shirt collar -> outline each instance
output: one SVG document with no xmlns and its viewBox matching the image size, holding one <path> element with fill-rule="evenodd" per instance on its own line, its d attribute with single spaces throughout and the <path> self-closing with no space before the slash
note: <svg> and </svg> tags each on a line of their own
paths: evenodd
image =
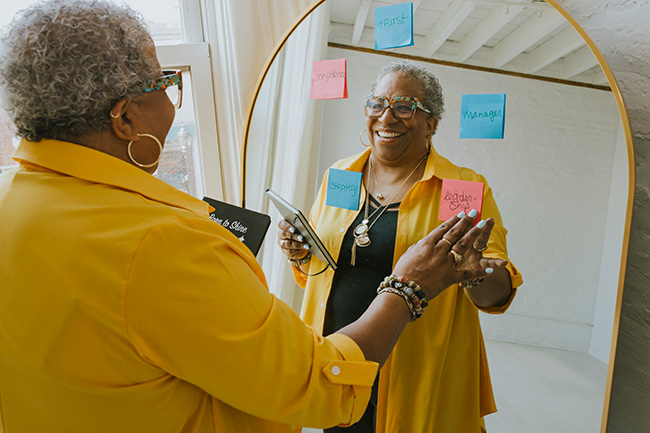
<svg viewBox="0 0 650 433">
<path fill-rule="evenodd" d="M 428 180 L 434 177 L 441 179 L 450 178 L 455 179 L 459 177 L 458 168 L 450 162 L 450 161 L 438 154 L 433 146 L 431 146 L 422 180 Z"/>
<path fill-rule="evenodd" d="M 450 178 L 455 179 L 459 177 L 458 169 L 450 161 L 438 154 L 433 146 L 431 146 L 422 180 L 428 180 L 434 177 L 441 179 Z M 343 169 L 361 172 L 371 153 L 370 147 L 351 159 L 346 168 L 344 165 Z"/>
<path fill-rule="evenodd" d="M 138 193 L 148 198 L 173 206 L 183 208 L 204 216 L 209 213 L 210 207 L 207 203 L 189 195 L 171 186 L 138 168 L 115 157 L 91 148 L 76 144 L 57 140 L 47 139 L 35 142 L 22 139 L 18 148 L 15 153 L 13 158 L 19 162 L 26 163 L 95 183 L 102 183 Z"/>
</svg>

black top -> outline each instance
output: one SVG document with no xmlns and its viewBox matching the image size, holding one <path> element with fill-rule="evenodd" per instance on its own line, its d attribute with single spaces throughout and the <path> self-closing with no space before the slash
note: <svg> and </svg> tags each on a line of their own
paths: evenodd
<svg viewBox="0 0 650 433">
<path fill-rule="evenodd" d="M 372 243 L 365 247 L 356 247 L 355 267 L 351 266 L 351 252 L 354 239 L 353 231 L 363 220 L 365 212 L 361 211 L 344 236 L 327 304 L 324 322 L 323 335 L 328 335 L 335 332 L 358 319 L 365 311 L 376 296 L 378 285 L 392 271 L 399 202 L 388 206 L 377 220 L 376 216 L 382 211 L 381 207 L 370 219 L 370 223 L 376 220 L 368 233 Z M 370 404 L 359 422 L 347 428 L 336 427 L 324 430 L 328 433 L 375 433 L 378 380 L 373 387 Z M 369 215 L 381 204 L 370 195 Z"/>
<path fill-rule="evenodd" d="M 376 214 L 369 219 L 371 224 L 375 221 L 368 233 L 371 240 L 370 246 L 356 248 L 356 259 L 355 266 L 351 266 L 351 252 L 354 239 L 353 231 L 362 221 L 365 213 L 361 211 L 344 236 L 328 300 L 324 322 L 323 335 L 328 335 L 335 332 L 359 318 L 368 307 L 375 297 L 377 289 L 382 280 L 392 272 L 395 241 L 399 203 L 392 203 L 381 215 L 377 220 L 376 216 L 383 210 L 378 210 Z M 374 197 L 370 196 L 370 200 L 369 215 L 380 205 Z"/>
</svg>

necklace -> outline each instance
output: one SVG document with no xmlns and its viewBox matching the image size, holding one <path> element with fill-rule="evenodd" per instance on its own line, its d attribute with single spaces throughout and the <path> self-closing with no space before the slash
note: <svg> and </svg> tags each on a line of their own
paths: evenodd
<svg viewBox="0 0 650 433">
<path fill-rule="evenodd" d="M 386 210 L 411 176 L 413 175 L 418 168 L 428 157 L 428 152 L 415 166 L 393 192 L 385 205 L 381 206 L 374 210 L 370 216 L 368 215 L 369 203 L 369 192 L 367 187 L 366 192 L 364 211 L 364 218 L 361 223 L 355 227 L 353 232 L 355 240 L 352 246 L 351 257 L 351 266 L 354 266 L 356 261 L 356 247 L 367 247 L 371 242 L 369 235 L 369 231 L 376 222 Z M 374 177 L 374 173 L 372 159 L 370 159 L 370 174 Z M 370 224 L 370 220 L 374 214 L 379 211 L 379 213 L 374 220 Z"/>
<path fill-rule="evenodd" d="M 375 191 L 377 190 L 378 186 L 378 185 L 375 173 L 374 172 L 372 163 L 372 159 L 370 159 L 370 173 L 373 179 L 373 180 L 375 187 Z M 376 196 L 378 199 L 382 200 L 384 199 L 384 195 L 381 193 L 377 193 Z"/>
</svg>

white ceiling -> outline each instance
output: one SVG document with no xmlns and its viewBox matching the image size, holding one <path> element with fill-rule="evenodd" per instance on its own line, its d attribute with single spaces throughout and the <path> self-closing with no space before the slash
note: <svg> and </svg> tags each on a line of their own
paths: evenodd
<svg viewBox="0 0 650 433">
<path fill-rule="evenodd" d="M 413 25 L 415 45 L 387 51 L 439 61 L 456 63 L 591 85 L 608 86 L 606 78 L 596 59 L 584 41 L 559 12 L 542 0 L 413 0 L 414 14 Z M 399 0 L 327 0 L 330 10 L 330 44 L 337 44 L 365 49 L 374 49 L 374 8 L 406 2 Z"/>
</svg>

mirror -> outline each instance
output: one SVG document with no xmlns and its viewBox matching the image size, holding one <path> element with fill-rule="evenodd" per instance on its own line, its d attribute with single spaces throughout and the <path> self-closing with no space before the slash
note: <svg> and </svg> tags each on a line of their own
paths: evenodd
<svg viewBox="0 0 650 433">
<path fill-rule="evenodd" d="M 246 147 L 245 206 L 271 214 L 276 225 L 278 218 L 263 196 L 264 188 L 271 187 L 307 213 L 326 169 L 335 161 L 363 150 L 357 139 L 365 124 L 362 103 L 380 67 L 405 55 L 422 63 L 438 77 L 445 93 L 446 111 L 433 141 L 436 151 L 458 165 L 470 167 L 486 177 L 495 194 L 508 234 L 509 255 L 524 277 L 524 283 L 509 311 L 499 316 L 480 315 L 487 349 L 498 412 L 486 417 L 488 432 L 597 432 L 600 428 L 607 383 L 607 369 L 619 278 L 628 192 L 628 155 L 621 120 L 613 94 L 602 87 L 602 71 L 585 70 L 583 77 L 592 77 L 592 85 L 508 70 L 496 70 L 415 57 L 404 49 L 381 51 L 340 43 L 341 39 L 355 40 L 354 27 L 335 22 L 337 0 L 328 0 L 296 28 L 266 74 L 252 113 Z M 499 140 L 458 139 L 461 94 L 506 93 L 505 139 Z M 347 58 L 348 100 L 309 101 L 312 60 Z M 260 258 L 272 290 L 299 310 L 301 294 L 294 284 L 284 257 L 275 247 L 275 229 L 271 229 Z M 441 18 L 455 1 L 433 0 L 418 2 L 422 15 L 438 13 Z M 467 33 L 494 17 L 484 10 L 471 24 L 464 20 Z M 562 32 L 563 41 L 575 40 L 576 34 L 558 27 L 540 45 Z M 372 28 L 367 28 L 355 39 L 362 45 L 372 38 Z M 523 2 L 490 1 L 504 8 L 522 6 Z M 440 56 L 450 55 L 453 45 L 442 44 Z M 355 17 L 369 1 L 349 12 Z M 557 10 L 538 12 L 548 18 Z M 516 58 L 503 66 L 516 68 Z M 328 34 L 329 46 L 322 39 Z"/>
</svg>

